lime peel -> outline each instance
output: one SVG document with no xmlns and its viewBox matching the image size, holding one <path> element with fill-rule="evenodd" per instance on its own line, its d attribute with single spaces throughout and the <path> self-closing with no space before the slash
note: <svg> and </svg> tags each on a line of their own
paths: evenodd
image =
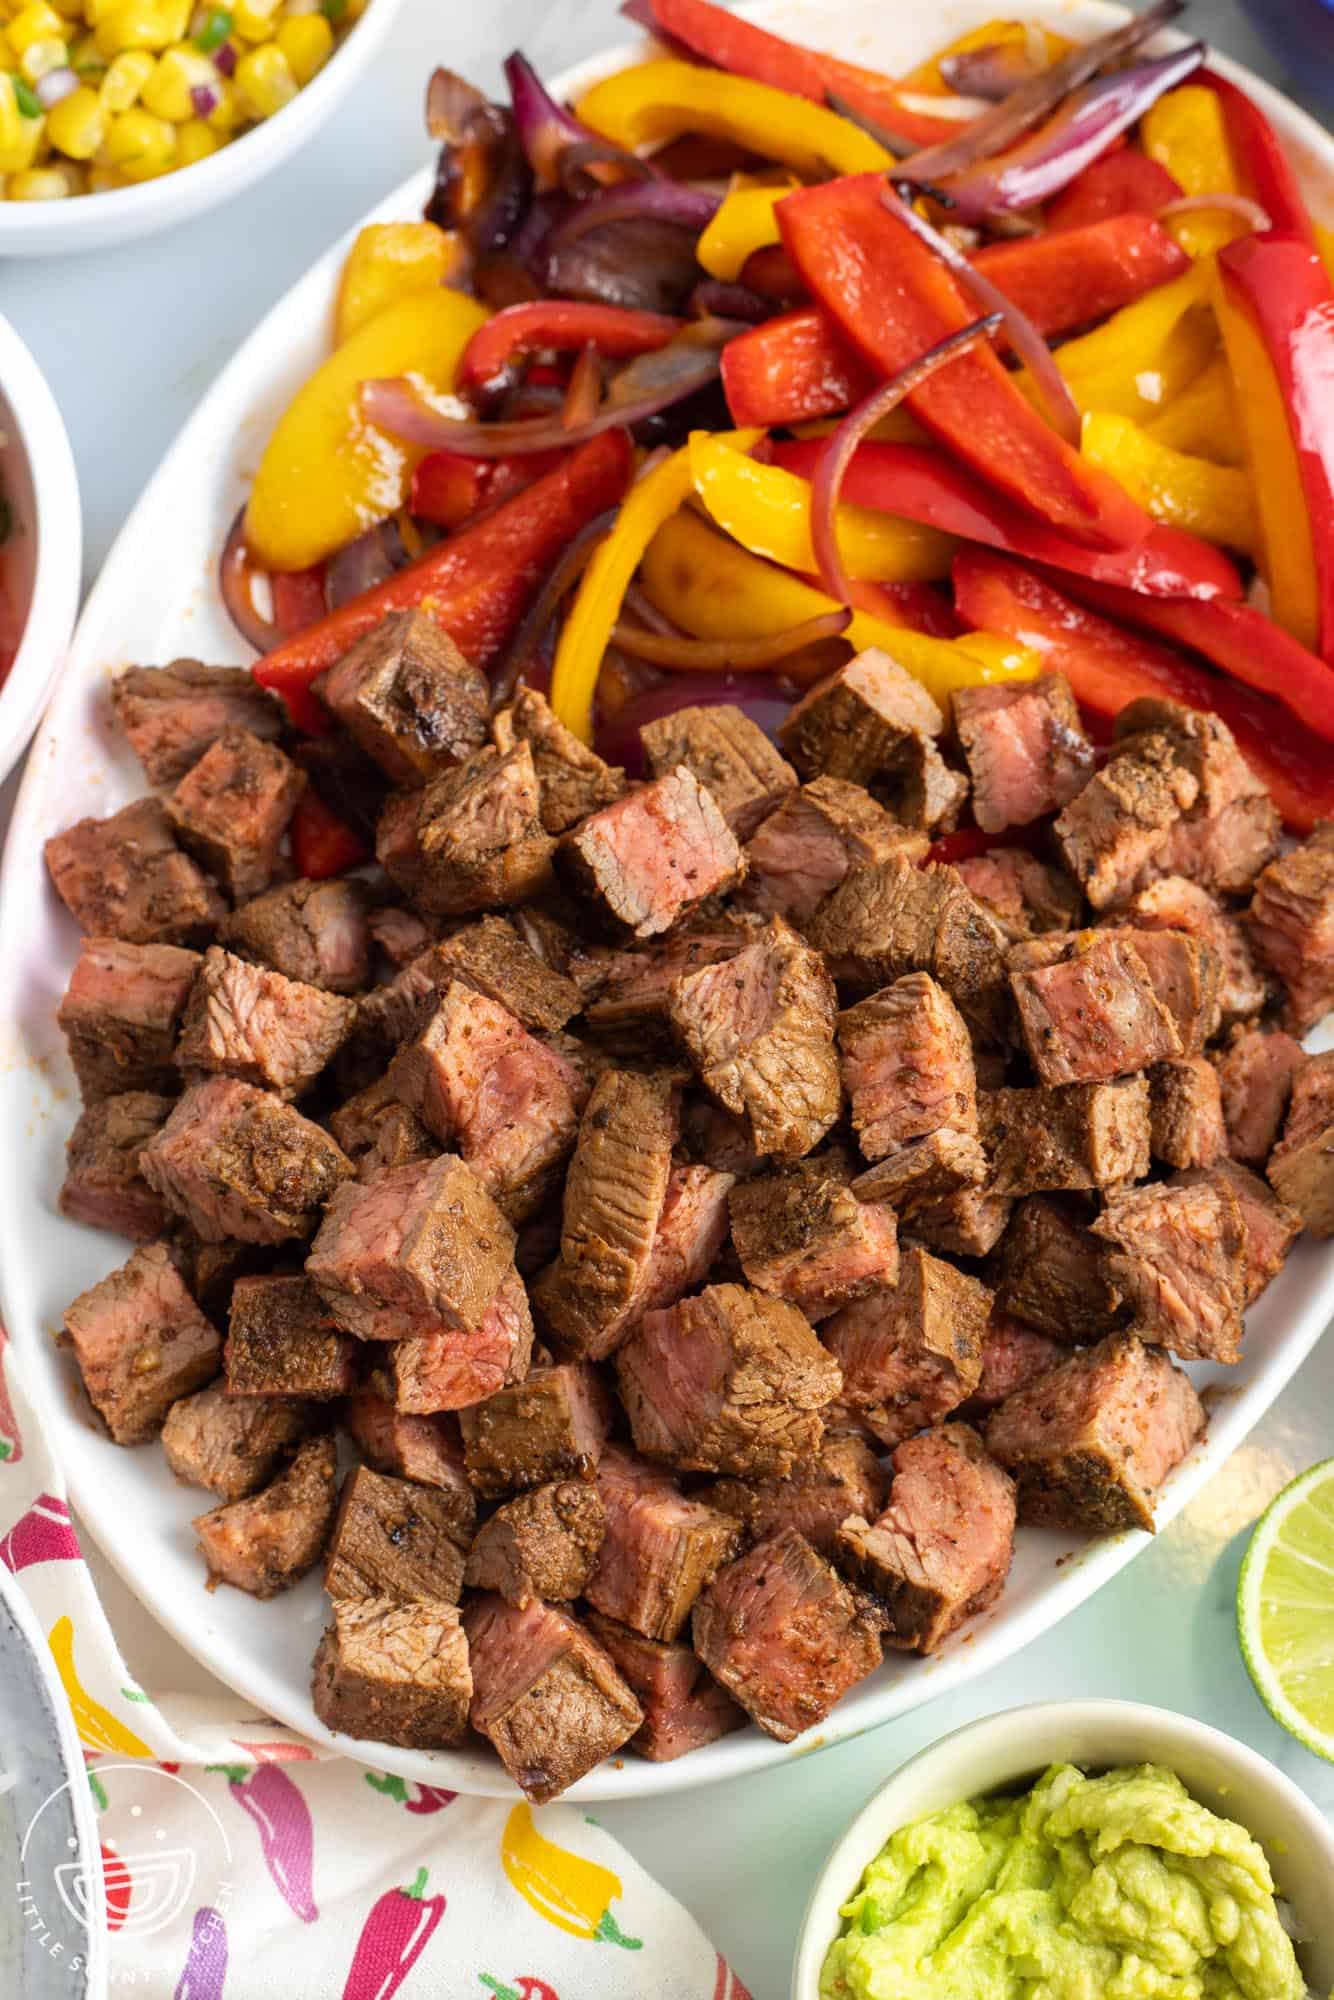
<svg viewBox="0 0 1334 2000">
<path fill-rule="evenodd" d="M 1243 1657 L 1258 1694 L 1281 1727 L 1319 1757 L 1334 1763 L 1334 1458 L 1311 1467 L 1278 1494 L 1256 1526 L 1242 1564 L 1236 1598 L 1237 1629 Z"/>
</svg>

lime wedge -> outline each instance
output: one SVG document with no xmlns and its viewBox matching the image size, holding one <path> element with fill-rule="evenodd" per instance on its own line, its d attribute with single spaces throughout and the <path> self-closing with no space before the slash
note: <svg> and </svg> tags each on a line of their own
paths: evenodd
<svg viewBox="0 0 1334 2000">
<path fill-rule="evenodd" d="M 1334 1459 L 1328 1459 L 1302 1474 L 1275 1498 L 1254 1531 L 1242 1565 L 1237 1592 L 1237 1621 L 1242 1654 L 1258 1693 L 1281 1726 L 1319 1756 L 1334 1762 Z"/>
</svg>

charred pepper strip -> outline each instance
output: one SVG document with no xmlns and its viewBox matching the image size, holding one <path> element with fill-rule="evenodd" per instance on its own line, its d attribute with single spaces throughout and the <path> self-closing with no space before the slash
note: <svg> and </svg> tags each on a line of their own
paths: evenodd
<svg viewBox="0 0 1334 2000">
<path fill-rule="evenodd" d="M 455 385 L 462 392 L 504 383 L 507 372 L 522 356 L 538 351 L 578 352 L 590 345 L 608 358 L 628 358 L 666 346 L 680 330 L 680 321 L 664 315 L 593 303 L 558 300 L 538 300 L 506 307 L 480 328 L 470 341 L 459 365 Z"/>
</svg>

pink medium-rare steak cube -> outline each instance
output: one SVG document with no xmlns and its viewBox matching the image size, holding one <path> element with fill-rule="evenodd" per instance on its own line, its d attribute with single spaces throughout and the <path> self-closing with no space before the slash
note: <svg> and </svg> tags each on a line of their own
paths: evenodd
<svg viewBox="0 0 1334 2000">
<path fill-rule="evenodd" d="M 328 1122 L 332 1134 L 356 1167 L 358 1180 L 367 1182 L 387 1167 L 429 1161 L 441 1150 L 439 1143 L 411 1110 L 398 1099 L 386 1075 L 329 1113 Z"/>
<path fill-rule="evenodd" d="M 843 1375 L 840 1408 L 853 1413 L 886 1447 L 893 1447 L 914 1432 L 940 1420 L 965 1401 L 978 1387 L 992 1295 L 979 1281 L 916 1246 L 904 1246 L 898 1285 L 843 1309 L 823 1329 L 824 1342 Z"/>
<path fill-rule="evenodd" d="M 1167 875 L 1139 890 L 1120 914 L 1137 932 L 1156 929 L 1185 932 L 1217 955 L 1220 971 L 1218 1002 L 1223 1019 L 1241 1019 L 1259 1012 L 1269 998 L 1269 981 L 1262 970 L 1243 925 L 1210 890 L 1183 877 Z"/>
<path fill-rule="evenodd" d="M 410 1414 L 429 1414 L 468 1407 L 523 1379 L 528 1371 L 533 1341 L 533 1324 L 525 1285 L 517 1271 L 510 1271 L 491 1300 L 477 1329 L 452 1329 L 402 1338 L 392 1347 L 391 1362 L 397 1408 Z"/>
<path fill-rule="evenodd" d="M 733 1175 L 702 1165 L 672 1166 L 651 1250 L 642 1292 L 643 1310 L 659 1310 L 673 1305 L 687 1292 L 702 1284 L 727 1242 L 729 1227 L 729 1197 L 736 1180 Z"/>
<path fill-rule="evenodd" d="M 1130 1334 L 1118 1333 L 1069 1357 L 1049 1373 L 1011 1397 L 990 1417 L 985 1431 L 988 1450 L 1018 1481 L 1020 1518 L 1036 1524 L 1068 1527 L 1094 1534 L 1116 1533 L 1131 1528 L 1154 1529 L 1153 1499 L 1165 1480 L 1206 1431 L 1206 1415 L 1191 1381 L 1160 1348 L 1147 1347 Z"/>
<path fill-rule="evenodd" d="M 1062 673 L 1046 673 L 1036 680 L 971 687 L 956 691 L 953 697 L 954 723 L 973 780 L 973 813 L 980 828 L 988 834 L 1031 823 L 1067 805 L 1086 785 L 1094 769 L 1094 749 L 1084 731 L 1070 685 Z"/>
<path fill-rule="evenodd" d="M 890 1621 L 890 1644 L 900 1649 L 931 1654 L 966 1620 L 996 1601 L 1012 1564 L 1017 1509 L 1015 1482 L 989 1454 L 978 1434 L 963 1423 L 949 1423 L 902 1442 L 895 1451 L 888 1507 L 874 1524 L 854 1516 L 837 1534 L 836 1559 L 861 1587 L 886 1606 Z"/>
<path fill-rule="evenodd" d="M 66 1310 L 64 1323 L 88 1396 L 116 1444 L 134 1445 L 155 1437 L 173 1403 L 211 1380 L 219 1371 L 222 1344 L 216 1329 L 203 1315 L 182 1280 L 167 1245 L 160 1242 L 134 1252 L 126 1264 L 78 1296 Z"/>
<path fill-rule="evenodd" d="M 398 1602 L 458 1602 L 463 1582 L 466 1554 L 448 1498 L 433 1488 L 390 1477 L 361 1465 L 346 1477 L 325 1554 L 324 1586 L 331 1599 L 388 1599 Z"/>
<path fill-rule="evenodd" d="M 1071 956 L 1056 963 L 1011 972 L 1010 982 L 1026 1047 L 1041 1082 L 1050 1086 L 1110 1080 L 1182 1054 L 1182 1041 L 1172 1015 L 1156 995 L 1144 960 L 1131 942 L 1114 933 L 1081 933 Z"/>
<path fill-rule="evenodd" d="M 1154 1184 L 1110 1194 L 1093 1229 L 1110 1247 L 1104 1264 L 1110 1284 L 1128 1310 L 1128 1328 L 1146 1343 L 1163 1346 L 1183 1358 L 1234 1362 L 1239 1360 L 1246 1286 L 1245 1235 L 1239 1204 L 1224 1183 L 1195 1185 Z"/>
<path fill-rule="evenodd" d="M 981 1138 L 989 1165 L 989 1189 L 1012 1197 L 1043 1192 L 1114 1187 L 1143 1178 L 1149 1171 L 1151 1143 L 1150 1090 L 1144 1075 L 1133 1075 L 1112 1082 L 1072 1084 L 1056 1089 L 1009 1087 L 979 1093 Z"/>
<path fill-rule="evenodd" d="M 819 1553 L 832 1557 L 836 1530 L 852 1514 L 874 1519 L 883 1509 L 887 1482 L 876 1455 L 864 1439 L 852 1434 L 827 1434 L 817 1455 L 801 1462 L 787 1478 L 758 1480 L 720 1479 L 699 1490 L 691 1497 L 735 1519 L 751 1543 L 790 1528 L 798 1531 Z"/>
<path fill-rule="evenodd" d="M 474 1599 L 463 1612 L 475 1689 L 470 1712 L 471 1725 L 491 1742 L 514 1781 L 533 1803 L 549 1802 L 619 1748 L 642 1726 L 643 1712 L 609 1656 L 580 1623 L 563 1610 L 536 1601 L 518 1611 L 494 1594 Z"/>
<path fill-rule="evenodd" d="M 746 907 L 765 915 L 782 915 L 799 926 L 812 916 L 822 901 L 840 885 L 851 866 L 876 863 L 900 856 L 914 863 L 925 859 L 929 835 L 902 825 L 861 786 L 823 775 L 794 791 L 756 828 L 746 848 L 747 876 L 740 895 Z"/>
<path fill-rule="evenodd" d="M 392 1168 L 367 1185 L 343 1184 L 331 1202 L 307 1259 L 306 1270 L 340 1324 L 363 1340 L 398 1341 L 453 1330 L 470 1331 L 482 1328 L 492 1301 L 513 1270 L 514 1231 L 467 1166 L 453 1155 L 442 1155 L 427 1164 Z"/>
<path fill-rule="evenodd" d="M 1001 1309 L 1066 1345 L 1096 1342 L 1114 1328 L 1116 1309 L 1104 1268 L 1105 1247 L 1091 1231 L 1088 1205 L 1070 1195 L 1038 1194 L 1018 1202 L 995 1259 L 996 1304 Z"/>
<path fill-rule="evenodd" d="M 460 927 L 435 947 L 429 960 L 441 995 L 455 979 L 493 1002 L 504 1006 L 525 1028 L 536 1033 L 557 1033 L 582 1009 L 582 994 L 574 981 L 541 959 L 508 919 L 489 914 Z"/>
<path fill-rule="evenodd" d="M 1183 766 L 1166 735 L 1149 733 L 1117 746 L 1117 751 L 1064 808 L 1054 825 L 1066 862 L 1096 910 L 1109 908 L 1129 897 L 1165 853 L 1170 834 L 1200 796 L 1199 780 Z"/>
<path fill-rule="evenodd" d="M 337 1448 L 334 1439 L 323 1435 L 301 1443 L 289 1466 L 260 1491 L 197 1516 L 192 1524 L 212 1583 L 224 1582 L 259 1598 L 269 1599 L 292 1587 L 321 1560 L 337 1509 Z"/>
<path fill-rule="evenodd" d="M 1282 1136 L 1270 1157 L 1267 1172 L 1273 1189 L 1301 1218 L 1302 1226 L 1321 1238 L 1334 1235 L 1334 1050 L 1309 1058 L 1293 1077 L 1290 1102 Z"/>
<path fill-rule="evenodd" d="M 541 820 L 547 833 L 554 836 L 567 832 L 591 814 L 616 800 L 625 790 L 625 771 L 609 766 L 557 719 L 545 697 L 536 689 L 521 684 L 510 705 L 492 719 L 493 740 L 502 753 L 520 741 L 528 744 L 539 786 Z"/>
<path fill-rule="evenodd" d="M 179 1082 L 172 1065 L 177 1033 L 200 961 L 197 953 L 166 945 L 140 945 L 98 938 L 85 939 L 57 1015 L 86 1102 L 131 1091 L 171 1093 Z"/>
<path fill-rule="evenodd" d="M 651 1638 L 670 1642 L 680 1635 L 698 1595 L 724 1562 L 737 1553 L 742 1539 L 732 1516 L 683 1496 L 673 1478 L 615 1445 L 607 1447 L 598 1465 L 596 1487 L 605 1514 L 605 1532 L 595 1568 L 583 1592 L 596 1609 Z"/>
<path fill-rule="evenodd" d="M 1277 850 L 1281 825 L 1279 815 L 1263 783 L 1240 752 L 1229 729 L 1218 716 L 1154 697 L 1141 697 L 1122 710 L 1115 723 L 1117 748 L 1134 749 L 1147 733 L 1169 744 L 1172 754 L 1198 788 L 1197 803 L 1170 828 L 1148 871 L 1150 875 L 1180 874 L 1221 894 L 1244 893 Z"/>
<path fill-rule="evenodd" d="M 1037 934 L 1070 929 L 1078 920 L 1083 897 L 1078 884 L 1063 870 L 1048 865 L 1021 848 L 996 848 L 954 863 L 958 875 L 972 895 L 998 920 L 1009 938 L 1016 941 Z"/>
<path fill-rule="evenodd" d="M 378 814 L 375 831 L 375 852 L 377 860 L 395 886 L 411 901 L 420 902 L 423 883 L 424 865 L 418 837 L 418 819 L 424 796 L 420 788 L 391 792 Z"/>
<path fill-rule="evenodd" d="M 797 785 L 797 775 L 759 727 L 739 707 L 722 705 L 682 708 L 645 724 L 641 733 L 649 770 L 654 777 L 663 777 L 683 765 L 712 796 L 737 839 L 744 842 Z"/>
<path fill-rule="evenodd" d="M 649 938 L 669 929 L 686 910 L 711 895 L 731 889 L 744 875 L 744 856 L 715 799 L 689 769 L 681 765 L 596 812 L 563 837 L 556 854 L 557 864 L 572 888 L 589 900 L 599 913 L 638 938 Z"/>
<path fill-rule="evenodd" d="M 1307 1058 L 1300 1044 L 1286 1032 L 1238 1023 L 1225 1045 L 1212 1056 L 1218 1071 L 1223 1113 L 1231 1156 L 1262 1170 L 1280 1133 L 1290 1097 L 1293 1078 Z"/>
<path fill-rule="evenodd" d="M 762 935 L 730 961 L 678 979 L 672 990 L 671 1021 L 703 1084 L 724 1109 L 748 1120 L 757 1151 L 795 1159 L 811 1150 L 830 1129 L 841 1110 L 841 1088 L 834 1040 L 835 990 L 823 960 L 781 919 L 773 919 Z"/>
<path fill-rule="evenodd" d="M 1224 1157 L 1207 1168 L 1190 1169 L 1173 1176 L 1174 1183 L 1184 1186 L 1212 1186 L 1236 1199 L 1242 1220 L 1246 1307 L 1254 1302 L 1278 1273 L 1302 1228 L 1302 1218 L 1273 1192 L 1264 1180 L 1239 1163 Z"/>
<path fill-rule="evenodd" d="M 120 939 L 128 943 L 194 945 L 207 941 L 227 912 L 224 900 L 193 859 L 182 852 L 160 799 L 147 797 L 102 820 L 86 818 L 45 842 L 45 860 L 55 889 L 85 936 Z"/>
<path fill-rule="evenodd" d="M 568 1480 L 537 1487 L 500 1506 L 480 1529 L 468 1553 L 465 1582 L 469 1588 L 498 1593 L 511 1607 L 521 1610 L 534 1601 L 569 1602 L 583 1595 L 595 1570 L 606 1531 L 606 1514 L 597 1489 L 588 1481 Z"/>
<path fill-rule="evenodd" d="M 784 1529 L 721 1570 L 695 1607 L 692 1623 L 693 1647 L 712 1674 L 768 1734 L 785 1743 L 822 1721 L 844 1694 L 882 1663 L 880 1632 L 834 1569 L 794 1529 Z"/>
<path fill-rule="evenodd" d="M 720 1284 L 665 1310 L 647 1314 L 616 1358 L 619 1383 L 637 1449 L 647 1457 L 665 1460 L 683 1469 L 781 1477 L 818 1448 L 824 1431 L 821 1413 L 839 1395 L 839 1369 L 796 1308 L 732 1284 Z"/>
<path fill-rule="evenodd" d="M 262 963 L 288 979 L 335 994 L 354 996 L 370 984 L 371 964 L 370 896 L 366 884 L 355 878 L 319 881 L 301 880 L 275 887 L 240 907 L 222 928 L 221 940 L 230 951 Z"/>
<path fill-rule="evenodd" d="M 84 1108 L 67 1144 L 67 1169 L 58 1199 L 61 1212 L 70 1219 L 143 1243 L 161 1237 L 167 1226 L 166 1208 L 160 1196 L 146 1183 L 138 1169 L 142 1150 L 164 1123 L 174 1105 L 171 1098 L 150 1092 L 134 1091 L 103 1099 Z"/>
<path fill-rule="evenodd" d="M 735 1185 L 730 1196 L 731 1235 L 745 1276 L 757 1289 L 788 1301 L 814 1321 L 852 1301 L 897 1282 L 899 1263 L 897 1227 L 893 1209 L 860 1201 L 848 1185 L 841 1160 L 818 1156 Z"/>
<path fill-rule="evenodd" d="M 275 1244 L 310 1235 L 338 1185 L 352 1178 L 353 1165 L 322 1129 L 271 1094 L 229 1077 L 211 1077 L 187 1090 L 160 1131 L 142 1151 L 140 1165 L 145 1179 L 207 1244 L 234 1238 L 250 1243 Z"/>
<path fill-rule="evenodd" d="M 521 742 L 503 755 L 488 747 L 432 781 L 418 797 L 415 831 L 418 859 L 414 901 L 430 913 L 445 916 L 469 914 L 521 902 L 538 893 L 549 880 L 553 843 L 542 827 L 538 783 L 529 746 Z"/>
<path fill-rule="evenodd" d="M 356 1388 L 355 1341 L 337 1328 L 330 1312 L 308 1277 L 298 1274 L 265 1274 L 238 1276 L 232 1288 L 224 1362 L 228 1392 L 235 1396 L 291 1397 L 326 1403 L 347 1396 Z"/>
<path fill-rule="evenodd" d="M 935 1253 L 951 1257 L 980 1258 L 989 1254 L 1003 1237 L 1015 1205 L 1012 1199 L 976 1187 L 965 1187 L 941 1198 L 914 1200 L 906 1223 L 913 1237 Z"/>
<path fill-rule="evenodd" d="M 872 647 L 811 688 L 789 712 L 778 733 L 784 749 L 804 777 L 827 776 L 863 784 L 885 775 L 909 738 L 936 738 L 944 726 L 941 711 L 922 683 L 883 650 Z"/>
<path fill-rule="evenodd" d="M 969 792 L 968 778 L 945 763 L 934 740 L 929 736 L 915 731 L 906 736 L 881 776 L 874 781 L 876 792 L 900 821 L 915 830 L 939 835 L 953 829 Z"/>
<path fill-rule="evenodd" d="M 1211 1165 L 1228 1147 L 1217 1071 L 1202 1055 L 1177 1061 L 1159 1063 L 1149 1071 L 1151 1131 L 1151 1152 L 1156 1159 L 1177 1169 Z"/>
<path fill-rule="evenodd" d="M 179 782 L 165 805 L 180 840 L 216 875 L 234 902 L 242 902 L 267 888 L 277 867 L 280 847 L 297 802 L 306 785 L 305 775 L 276 747 L 244 729 L 225 729 Z"/>
<path fill-rule="evenodd" d="M 342 1422 L 363 1458 L 373 1469 L 437 1489 L 447 1500 L 457 1540 L 466 1545 L 476 1529 L 477 1499 L 465 1468 L 463 1449 L 456 1417 L 446 1414 L 420 1416 L 400 1414 L 384 1396 L 363 1387 L 348 1398 L 342 1408 Z"/>
<path fill-rule="evenodd" d="M 377 949 L 397 969 L 401 969 L 430 948 L 436 935 L 434 926 L 417 913 L 395 905 L 387 905 L 371 911 L 368 920 L 369 935 Z"/>
<path fill-rule="evenodd" d="M 878 1161 L 912 1142 L 943 1129 L 977 1133 L 976 1080 L 971 1039 L 959 1008 L 929 974 L 918 972 L 902 978 L 838 1017 L 837 1031 L 844 1085 L 851 1100 L 853 1122 L 864 1157 Z"/>
<path fill-rule="evenodd" d="M 631 1747 L 651 1762 L 668 1762 L 719 1739 L 724 1735 L 746 1725 L 747 1715 L 709 1675 L 691 1646 L 682 1642 L 668 1644 L 648 1638 L 594 1611 L 587 1620 L 589 1630 L 611 1658 L 641 1704 L 645 1720 L 631 1740 Z"/>
<path fill-rule="evenodd" d="M 583 1362 L 537 1367 L 521 1382 L 459 1412 L 467 1476 L 477 1492 L 488 1498 L 564 1478 L 592 1478 L 604 1447 L 611 1420 L 610 1400 L 596 1371 Z"/>
<path fill-rule="evenodd" d="M 212 1073 L 232 1076 L 291 1098 L 300 1095 L 325 1068 L 349 1032 L 355 1011 L 353 1002 L 245 960 L 214 946 L 204 954 L 182 1020 L 175 1062 L 187 1074 Z"/>
<path fill-rule="evenodd" d="M 410 785 L 429 778 L 479 749 L 486 740 L 489 691 L 485 676 L 464 657 L 459 648 L 422 608 L 390 614 L 338 659 L 315 683 L 315 692 L 362 749 L 396 782 Z"/>
<path fill-rule="evenodd" d="M 167 1415 L 160 1436 L 167 1464 L 179 1482 L 204 1488 L 226 1502 L 242 1498 L 268 1483 L 282 1462 L 310 1430 L 312 1413 L 307 1405 L 283 1398 L 230 1396 L 220 1381 L 175 1401 Z"/>
<path fill-rule="evenodd" d="M 914 1222 L 918 1212 L 978 1186 L 987 1178 L 987 1161 L 978 1136 L 946 1126 L 894 1150 L 852 1182 L 853 1193 L 865 1203 L 892 1205 L 905 1227 Z"/>
<path fill-rule="evenodd" d="M 986 1414 L 1061 1362 L 1067 1349 L 1047 1335 L 994 1309 L 983 1341 L 981 1377 L 965 1408 L 966 1414 Z"/>
<path fill-rule="evenodd" d="M 1334 822 L 1325 822 L 1300 846 L 1268 865 L 1256 884 L 1248 914 L 1250 935 L 1264 962 L 1279 975 L 1287 995 L 1288 1026 L 1299 1036 L 1315 1025 L 1334 1005 Z"/>
<path fill-rule="evenodd" d="M 190 658 L 179 658 L 160 668 L 130 666 L 111 683 L 111 704 L 115 721 L 130 743 L 152 786 L 170 786 L 179 780 L 225 730 L 237 727 L 265 740 L 276 740 L 283 730 L 283 711 L 278 701 L 258 684 L 248 669 L 207 665 Z"/>
<path fill-rule="evenodd" d="M 1172 1018 L 1185 1056 L 1198 1054 L 1217 1032 L 1221 1018 L 1220 1002 L 1222 963 L 1215 949 L 1180 930 L 1108 929 L 1107 934 L 1133 949 L 1145 965 L 1153 992 Z"/>
<path fill-rule="evenodd" d="M 604 979 L 585 1014 L 586 1027 L 602 1045 L 642 1061 L 646 1050 L 660 1046 L 665 1054 L 675 1053 L 669 1026 L 670 993 L 677 978 L 735 957 L 758 934 L 756 918 L 731 914 L 710 920 L 702 916 L 686 919 L 668 936 L 607 954 Z"/>
<path fill-rule="evenodd" d="M 312 1697 L 316 1713 L 326 1728 L 348 1736 L 415 1749 L 447 1748 L 465 1741 L 473 1689 L 467 1642 L 457 1606 L 441 1603 L 397 1603 L 385 1598 L 336 1601 L 313 1664 Z"/>
</svg>

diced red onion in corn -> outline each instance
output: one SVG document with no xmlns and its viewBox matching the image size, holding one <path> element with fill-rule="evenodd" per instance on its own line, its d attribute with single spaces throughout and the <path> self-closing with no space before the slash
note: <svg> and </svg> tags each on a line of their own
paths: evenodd
<svg viewBox="0 0 1334 2000">
<path fill-rule="evenodd" d="M 202 120 L 207 120 L 217 107 L 220 100 L 220 92 L 209 84 L 200 84 L 191 87 L 189 94 L 193 108 L 197 117 Z"/>
<path fill-rule="evenodd" d="M 229 78 L 234 74 L 238 59 L 236 48 L 228 41 L 225 41 L 213 52 L 212 59 L 215 66 L 223 76 Z"/>
</svg>

